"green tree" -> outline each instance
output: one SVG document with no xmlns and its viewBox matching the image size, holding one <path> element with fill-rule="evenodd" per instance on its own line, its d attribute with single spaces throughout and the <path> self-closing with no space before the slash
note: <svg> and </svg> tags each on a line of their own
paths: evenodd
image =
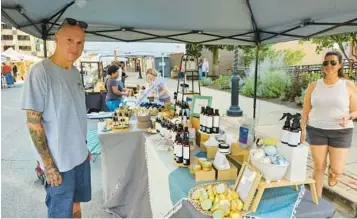
<svg viewBox="0 0 357 219">
<path fill-rule="evenodd" d="M 296 65 L 303 59 L 306 54 L 301 50 L 286 49 L 284 50 L 279 50 L 281 51 L 277 52 L 283 55 L 283 65 L 286 66 L 292 66 Z"/>
<path fill-rule="evenodd" d="M 201 44 L 186 44 L 186 54 L 188 54 L 193 55 L 197 57 L 201 57 L 202 54 L 201 54 L 203 47 L 203 45 Z"/>
<path fill-rule="evenodd" d="M 186 44 L 186 53 L 189 54 L 194 55 L 198 57 L 201 57 L 202 55 L 202 49 L 204 48 L 212 52 L 212 59 L 213 71 L 213 75 L 217 75 L 215 74 L 218 73 L 219 52 L 220 49 L 233 50 L 233 46 L 229 45 L 210 45 L 192 44 Z"/>
<path fill-rule="evenodd" d="M 249 67 L 255 59 L 256 57 L 256 46 L 254 45 L 243 45 L 239 46 L 239 48 L 243 53 L 241 57 L 239 58 L 242 60 L 243 64 L 245 67 Z M 272 46 L 267 44 L 262 44 L 264 45 L 260 45 L 258 58 L 258 62 L 260 63 L 267 59 L 275 60 L 278 54 L 277 53 Z"/>
<path fill-rule="evenodd" d="M 317 45 L 316 50 L 317 53 L 319 54 L 322 50 L 326 48 L 331 49 L 336 45 L 338 46 L 340 50 L 343 54 L 345 58 L 349 60 L 348 51 L 345 51 L 344 45 L 349 42 L 353 49 L 352 53 L 352 57 L 353 55 L 357 60 L 357 33 L 345 33 L 343 34 L 334 35 L 328 36 L 316 37 L 312 38 L 309 40 L 303 40 L 300 42 L 309 41 Z"/>
</svg>

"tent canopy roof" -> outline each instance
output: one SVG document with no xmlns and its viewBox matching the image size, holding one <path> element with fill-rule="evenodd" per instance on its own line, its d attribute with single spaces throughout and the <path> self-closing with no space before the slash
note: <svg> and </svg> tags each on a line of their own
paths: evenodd
<svg viewBox="0 0 357 219">
<path fill-rule="evenodd" d="M 334 0 L 228 0 L 221 1 L 213 0 L 182 0 L 178 1 L 158 0 L 143 1 L 139 0 L 126 1 L 122 0 L 75 0 L 2 0 L 2 21 L 36 37 L 44 39 L 53 38 L 56 27 L 62 23 L 64 18 L 68 17 L 87 22 L 89 26 L 87 30 L 87 41 L 113 41 L 136 42 L 140 41 L 153 42 L 195 43 L 208 44 L 228 44 L 253 45 L 258 42 L 265 43 L 272 43 L 288 41 L 324 35 L 329 35 L 348 32 L 357 32 L 357 0 L 338 1 Z"/>
</svg>

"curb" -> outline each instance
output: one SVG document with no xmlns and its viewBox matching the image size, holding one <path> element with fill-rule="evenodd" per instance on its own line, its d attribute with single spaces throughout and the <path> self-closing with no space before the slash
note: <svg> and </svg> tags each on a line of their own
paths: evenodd
<svg viewBox="0 0 357 219">
<path fill-rule="evenodd" d="M 324 185 L 323 192 L 323 196 L 324 196 L 330 200 L 328 201 L 330 201 L 339 206 L 339 207 L 344 209 L 344 211 L 348 211 L 348 213 L 352 214 L 354 218 L 357 218 L 357 204 L 356 200 L 352 200 L 347 196 L 348 192 L 346 191 L 341 192 L 335 191 L 333 191 L 338 189 L 330 189 L 332 188 L 327 185 Z M 347 193 L 345 194 L 342 193 Z"/>
</svg>

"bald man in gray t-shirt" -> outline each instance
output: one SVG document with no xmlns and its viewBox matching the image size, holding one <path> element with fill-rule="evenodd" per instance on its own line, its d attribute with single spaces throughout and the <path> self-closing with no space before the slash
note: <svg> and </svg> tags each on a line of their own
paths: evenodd
<svg viewBox="0 0 357 219">
<path fill-rule="evenodd" d="M 45 186 L 46 194 L 47 217 L 51 218 L 81 218 L 80 202 L 87 202 L 91 200 L 91 181 L 90 162 L 88 158 L 88 151 L 86 145 L 87 124 L 85 98 L 85 92 L 80 79 L 80 73 L 73 65 L 74 61 L 79 58 L 82 53 L 84 44 L 86 23 L 67 17 L 55 35 L 56 49 L 54 53 L 51 57 L 33 65 L 27 73 L 27 77 L 25 81 L 24 87 L 22 107 L 26 111 L 27 119 L 27 123 L 31 136 L 32 140 L 40 158 L 39 159 L 46 178 L 46 184 Z"/>
</svg>

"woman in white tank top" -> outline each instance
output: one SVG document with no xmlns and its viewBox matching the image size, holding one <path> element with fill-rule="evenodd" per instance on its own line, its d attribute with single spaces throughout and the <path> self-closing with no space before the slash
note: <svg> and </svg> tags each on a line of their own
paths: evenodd
<svg viewBox="0 0 357 219">
<path fill-rule="evenodd" d="M 314 163 L 314 168 L 313 177 L 316 181 L 317 194 L 321 197 L 323 186 L 325 170 L 327 166 L 327 154 L 330 161 L 328 172 L 329 172 L 328 183 L 331 186 L 335 186 L 338 182 L 338 176 L 342 174 L 348 155 L 348 149 L 351 145 L 354 124 L 352 120 L 357 118 L 357 86 L 352 82 L 344 79 L 342 60 L 342 55 L 337 52 L 328 52 L 325 56 L 323 67 L 324 78 L 310 84 L 306 90 L 301 122 L 302 133 L 301 142 L 305 142 L 306 137 L 310 147 Z"/>
</svg>

